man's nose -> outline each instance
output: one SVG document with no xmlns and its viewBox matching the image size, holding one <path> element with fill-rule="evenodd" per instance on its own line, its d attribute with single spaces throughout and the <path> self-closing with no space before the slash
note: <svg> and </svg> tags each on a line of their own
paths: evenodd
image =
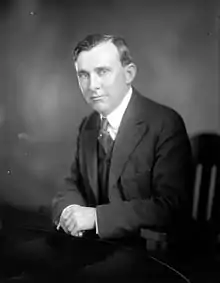
<svg viewBox="0 0 220 283">
<path fill-rule="evenodd" d="M 89 86 L 90 90 L 94 90 L 99 89 L 100 85 L 100 80 L 98 76 L 96 75 L 98 74 L 91 74 L 90 79 L 90 84 Z"/>
</svg>

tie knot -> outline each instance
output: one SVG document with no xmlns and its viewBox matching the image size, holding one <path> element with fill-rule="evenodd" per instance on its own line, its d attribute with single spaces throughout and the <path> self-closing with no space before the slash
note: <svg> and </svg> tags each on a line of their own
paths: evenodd
<svg viewBox="0 0 220 283">
<path fill-rule="evenodd" d="M 109 123 L 107 118 L 106 117 L 102 117 L 101 122 L 101 127 L 100 127 L 102 132 L 107 132 L 108 127 Z"/>
</svg>

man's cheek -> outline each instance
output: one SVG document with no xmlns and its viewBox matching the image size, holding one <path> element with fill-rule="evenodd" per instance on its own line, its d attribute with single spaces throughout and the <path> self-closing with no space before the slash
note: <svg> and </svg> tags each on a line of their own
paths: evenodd
<svg viewBox="0 0 220 283">
<path fill-rule="evenodd" d="M 86 101 L 89 102 L 91 96 L 89 91 L 85 90 L 83 92 L 83 96 Z"/>
</svg>

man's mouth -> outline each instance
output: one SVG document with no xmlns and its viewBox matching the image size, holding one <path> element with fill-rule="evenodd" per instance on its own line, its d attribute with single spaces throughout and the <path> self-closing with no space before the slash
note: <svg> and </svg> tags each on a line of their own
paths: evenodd
<svg viewBox="0 0 220 283">
<path fill-rule="evenodd" d="M 91 96 L 91 100 L 96 101 L 103 99 L 105 97 L 102 95 L 94 95 L 96 96 Z"/>
</svg>

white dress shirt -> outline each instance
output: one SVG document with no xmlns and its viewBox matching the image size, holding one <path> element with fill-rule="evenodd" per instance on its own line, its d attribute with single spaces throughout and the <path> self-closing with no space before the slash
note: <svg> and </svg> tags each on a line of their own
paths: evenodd
<svg viewBox="0 0 220 283">
<path fill-rule="evenodd" d="M 111 112 L 106 118 L 107 118 L 109 124 L 107 129 L 112 139 L 115 140 L 118 130 L 120 126 L 121 121 L 125 111 L 127 108 L 129 102 L 132 95 L 132 88 L 130 87 L 127 93 L 118 107 Z M 101 119 L 103 116 L 101 113 L 100 115 Z"/>
</svg>

